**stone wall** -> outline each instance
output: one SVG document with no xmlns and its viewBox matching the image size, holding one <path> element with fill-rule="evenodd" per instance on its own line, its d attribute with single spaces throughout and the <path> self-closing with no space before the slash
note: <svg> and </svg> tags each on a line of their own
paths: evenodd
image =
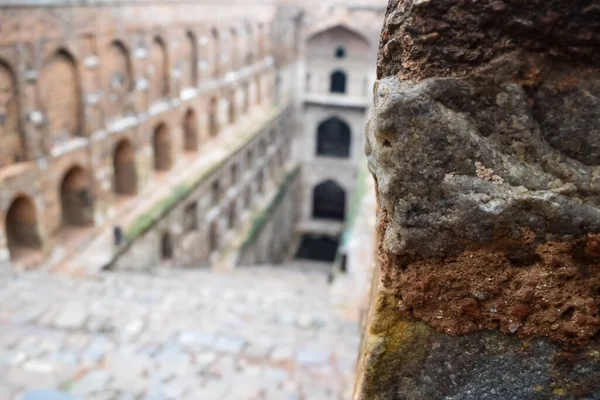
<svg viewBox="0 0 600 400">
<path fill-rule="evenodd" d="M 377 185 L 380 285 L 375 291 L 365 336 L 359 382 L 356 393 L 357 399 L 431 399 L 596 398 L 600 396 L 599 343 L 599 242 L 600 224 L 597 146 L 600 136 L 600 8 L 595 1 L 481 1 L 477 2 L 393 0 L 389 3 L 381 38 L 373 106 L 367 126 L 366 154 Z"/>
<path fill-rule="evenodd" d="M 266 205 L 253 216 L 250 229 L 240 249 L 237 262 L 239 266 L 268 265 L 280 264 L 286 261 L 295 238 L 295 229 L 300 216 L 299 212 L 300 200 L 300 181 L 297 166 L 284 176 L 273 196 Z"/>
<path fill-rule="evenodd" d="M 200 179 L 189 192 L 180 195 L 173 193 L 175 199 L 174 204 L 155 217 L 156 221 L 145 227 L 120 249 L 115 254 L 106 269 L 141 270 L 159 267 L 166 263 L 176 266 L 192 267 L 197 266 L 210 266 L 212 258 L 226 245 L 243 219 L 251 214 L 253 208 L 265 194 L 264 189 L 267 180 L 277 180 L 283 171 L 283 162 L 291 148 L 291 142 L 293 138 L 285 128 L 285 121 L 290 115 L 291 110 L 287 107 L 271 121 L 258 128 L 249 140 L 204 175 Z"/>
</svg>

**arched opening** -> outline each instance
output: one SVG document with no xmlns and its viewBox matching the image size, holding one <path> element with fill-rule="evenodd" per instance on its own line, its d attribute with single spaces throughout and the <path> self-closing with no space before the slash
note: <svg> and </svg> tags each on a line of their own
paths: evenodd
<svg viewBox="0 0 600 400">
<path fill-rule="evenodd" d="M 331 81 L 330 92 L 333 93 L 346 93 L 346 75 L 344 72 L 340 71 L 335 71 L 335 72 L 331 74 Z"/>
<path fill-rule="evenodd" d="M 60 193 L 62 217 L 63 225 L 70 226 L 85 226 L 93 224 L 93 202 L 88 172 L 79 166 L 75 166 L 68 170 L 63 179 L 60 188 Z"/>
<path fill-rule="evenodd" d="M 184 232 L 190 232 L 196 230 L 198 227 L 198 209 L 197 202 L 193 202 L 186 205 L 184 209 L 184 218 L 183 222 Z"/>
<path fill-rule="evenodd" d="M 150 64 L 149 68 L 150 84 L 150 97 L 151 101 L 156 101 L 167 97 L 169 92 L 169 67 L 166 46 L 163 40 L 159 37 L 154 37 L 149 54 L 149 60 Z"/>
<path fill-rule="evenodd" d="M 247 83 L 243 85 L 244 91 L 243 113 L 246 114 L 248 113 L 250 106 L 250 95 L 249 84 Z"/>
<path fill-rule="evenodd" d="M 238 180 L 238 168 L 237 164 L 233 164 L 231 168 L 231 181 L 232 185 L 233 185 L 237 184 Z"/>
<path fill-rule="evenodd" d="M 250 24 L 247 20 L 245 24 L 246 28 L 246 54 L 245 61 L 246 65 L 251 65 L 254 61 L 254 49 L 255 45 L 254 40 L 254 35 L 251 23 Z"/>
<path fill-rule="evenodd" d="M 259 105 L 261 104 L 262 100 L 262 95 L 261 80 L 259 76 L 257 76 L 255 81 L 256 91 L 256 104 Z"/>
<path fill-rule="evenodd" d="M 184 63 L 185 67 L 184 76 L 184 84 L 189 87 L 197 86 L 198 82 L 198 48 L 197 44 L 196 37 L 193 32 L 189 31 L 186 34 L 184 54 L 185 58 Z"/>
<path fill-rule="evenodd" d="M 211 253 L 217 250 L 220 246 L 220 239 L 217 224 L 215 220 L 210 226 L 209 237 L 209 250 Z"/>
<path fill-rule="evenodd" d="M 262 170 L 258 172 L 257 177 L 258 189 L 258 193 L 262 194 L 264 189 L 264 174 Z"/>
<path fill-rule="evenodd" d="M 166 232 L 162 234 L 161 239 L 161 256 L 162 260 L 169 260 L 173 258 L 173 245 L 171 236 L 169 232 Z"/>
<path fill-rule="evenodd" d="M 3 143 L 0 147 L 0 168 L 24 160 L 24 147 L 21 138 L 19 128 L 19 108 L 16 79 L 12 69 L 6 64 L 0 60 L 0 143 Z"/>
<path fill-rule="evenodd" d="M 345 192 L 338 184 L 331 180 L 328 180 L 315 187 L 313 194 L 313 218 L 320 219 L 340 220 L 343 221 L 345 216 Z"/>
<path fill-rule="evenodd" d="M 234 125 L 237 119 L 236 100 L 235 90 L 232 89 L 228 100 L 228 115 L 229 123 Z"/>
<path fill-rule="evenodd" d="M 208 120 L 209 128 L 209 135 L 214 138 L 219 132 L 219 128 L 217 115 L 218 111 L 218 101 L 216 97 L 211 97 L 209 104 L 209 111 L 208 115 L 209 121 Z"/>
<path fill-rule="evenodd" d="M 317 155 L 334 157 L 347 158 L 350 156 L 350 147 L 351 139 L 349 126 L 341 119 L 334 117 L 326 120 L 319 125 L 317 131 Z"/>
<path fill-rule="evenodd" d="M 337 47 L 335 51 L 335 57 L 338 58 L 344 58 L 346 56 L 346 52 L 344 48 L 342 47 Z"/>
<path fill-rule="evenodd" d="M 159 123 L 154 130 L 153 140 L 154 162 L 154 167 L 156 171 L 168 171 L 172 165 L 172 154 L 170 134 L 168 128 L 164 123 Z"/>
<path fill-rule="evenodd" d="M 213 205 L 217 205 L 219 203 L 221 195 L 221 191 L 220 184 L 218 180 L 217 180 L 212 183 L 211 188 L 211 200 Z"/>
<path fill-rule="evenodd" d="M 234 202 L 229 206 L 228 215 L 228 229 L 232 229 L 236 226 L 237 222 L 237 211 L 235 202 Z"/>
<path fill-rule="evenodd" d="M 305 259 L 317 261 L 331 262 L 335 261 L 335 259 L 337 252 L 339 241 L 338 239 L 322 235 L 303 235 L 300 245 L 295 256 L 296 259 Z"/>
<path fill-rule="evenodd" d="M 122 42 L 115 41 L 110 44 L 106 61 L 107 80 L 105 85 L 108 93 L 108 100 L 107 113 L 109 118 L 117 117 L 126 113 L 124 101 L 125 103 L 126 95 L 133 89 L 132 68 L 128 51 Z"/>
<path fill-rule="evenodd" d="M 115 148 L 113 157 L 114 179 L 114 189 L 117 194 L 126 195 L 133 195 L 137 194 L 137 173 L 135 159 L 135 151 L 130 141 L 126 139 L 121 139 Z"/>
<path fill-rule="evenodd" d="M 253 153 L 251 149 L 247 151 L 246 156 L 246 166 L 248 170 L 251 170 L 253 167 Z"/>
<path fill-rule="evenodd" d="M 198 124 L 194 110 L 190 108 L 186 112 L 184 118 L 183 124 L 184 140 L 184 147 L 185 151 L 193 152 L 197 151 L 198 147 L 198 135 L 197 128 Z"/>
<path fill-rule="evenodd" d="M 20 258 L 32 250 L 40 250 L 43 246 L 39 235 L 36 209 L 32 199 L 25 196 L 19 196 L 13 200 L 6 215 L 5 228 L 8 247 L 10 256 L 13 261 Z"/>
<path fill-rule="evenodd" d="M 53 144 L 61 142 L 82 134 L 82 111 L 80 97 L 80 83 L 74 58 L 66 50 L 60 50 L 47 60 L 42 68 L 38 79 L 40 100 L 46 115 L 46 122 L 47 132 L 52 139 Z"/>
<path fill-rule="evenodd" d="M 212 49 L 212 78 L 217 78 L 220 76 L 221 52 L 221 48 L 220 37 L 218 32 L 216 28 L 213 28 L 211 32 L 212 40 L 213 44 Z"/>
<path fill-rule="evenodd" d="M 246 208 L 250 207 L 250 206 L 252 202 L 252 192 L 250 187 L 247 187 L 245 191 L 244 200 L 244 207 Z"/>
<path fill-rule="evenodd" d="M 340 71 L 336 71 L 331 74 L 330 91 L 332 93 L 345 93 L 346 91 L 346 75 L 344 72 Z"/>
<path fill-rule="evenodd" d="M 238 37 L 237 32 L 235 28 L 231 28 L 233 29 L 230 29 L 230 60 L 231 70 L 235 70 L 237 69 L 239 65 L 238 61 Z"/>
<path fill-rule="evenodd" d="M 258 59 L 261 60 L 265 57 L 265 46 L 264 29 L 264 25 L 262 22 L 258 24 L 257 43 L 257 47 Z"/>
</svg>

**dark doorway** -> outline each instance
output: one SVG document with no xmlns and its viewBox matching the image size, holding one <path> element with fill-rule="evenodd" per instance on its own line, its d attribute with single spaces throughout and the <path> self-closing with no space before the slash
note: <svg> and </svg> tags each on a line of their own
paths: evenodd
<svg viewBox="0 0 600 400">
<path fill-rule="evenodd" d="M 343 221 L 345 216 L 345 193 L 343 189 L 332 180 L 328 180 L 315 187 L 313 194 L 313 218 L 320 219 L 340 220 Z"/>
<path fill-rule="evenodd" d="M 173 255 L 173 249 L 171 236 L 169 232 L 165 232 L 162 236 L 161 241 L 161 257 L 163 260 L 167 260 L 172 259 Z"/>
<path fill-rule="evenodd" d="M 305 259 L 318 261 L 333 262 L 335 259 L 339 242 L 337 238 L 321 235 L 311 235 L 307 234 L 302 236 L 302 240 L 295 257 L 297 259 Z"/>
<path fill-rule="evenodd" d="M 336 71 L 331 74 L 331 78 L 330 91 L 332 93 L 345 93 L 346 91 L 346 75 L 344 72 L 340 71 Z"/>
<path fill-rule="evenodd" d="M 185 151 L 193 152 L 197 151 L 198 147 L 198 141 L 197 122 L 195 113 L 192 109 L 188 109 L 184 117 L 183 125 L 184 139 L 184 147 Z"/>
<path fill-rule="evenodd" d="M 153 139 L 154 161 L 154 167 L 156 171 L 168 171 L 172 165 L 172 151 L 169 131 L 165 124 L 161 123 L 155 127 Z"/>
<path fill-rule="evenodd" d="M 93 224 L 92 199 L 88 174 L 84 169 L 78 166 L 73 166 L 65 175 L 60 188 L 60 192 L 62 219 L 64 225 L 84 226 Z"/>
<path fill-rule="evenodd" d="M 210 99 L 209 108 L 209 135 L 214 138 L 218 133 L 219 129 L 217 116 L 218 110 L 218 100 L 214 97 Z"/>
<path fill-rule="evenodd" d="M 115 193 L 123 195 L 135 195 L 137 192 L 137 174 L 135 162 L 135 154 L 134 149 L 130 142 L 126 139 L 122 139 L 116 146 L 113 158 L 114 178 L 114 189 Z"/>
<path fill-rule="evenodd" d="M 211 253 L 217 250 L 219 250 L 218 249 L 220 245 L 220 241 L 218 229 L 216 222 L 213 222 L 210 227 L 209 238 L 209 250 Z"/>
<path fill-rule="evenodd" d="M 317 155 L 344 158 L 348 158 L 350 155 L 350 140 L 351 138 L 349 126 L 343 121 L 334 117 L 326 120 L 318 126 L 317 135 Z"/>
<path fill-rule="evenodd" d="M 39 235 L 36 209 L 32 199 L 24 196 L 18 196 L 12 203 L 7 212 L 5 224 L 7 243 L 11 259 L 16 260 L 24 250 L 40 250 L 43 246 Z"/>
</svg>

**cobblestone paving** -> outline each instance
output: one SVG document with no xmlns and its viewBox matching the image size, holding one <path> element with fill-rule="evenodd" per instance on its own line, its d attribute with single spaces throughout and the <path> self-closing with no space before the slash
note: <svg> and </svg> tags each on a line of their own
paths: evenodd
<svg viewBox="0 0 600 400">
<path fill-rule="evenodd" d="M 353 372 L 359 340 L 357 322 L 341 319 L 343 312 L 334 305 L 324 271 L 259 267 L 224 273 L 201 271 L 165 269 L 154 275 L 115 273 L 104 273 L 94 278 L 76 278 L 32 272 L 0 276 L 0 399 L 50 399 L 49 391 L 39 397 L 31 396 L 34 389 L 58 389 L 78 399 L 157 399 L 230 400 L 258 399 L 291 400 L 349 399 L 352 388 Z"/>
</svg>

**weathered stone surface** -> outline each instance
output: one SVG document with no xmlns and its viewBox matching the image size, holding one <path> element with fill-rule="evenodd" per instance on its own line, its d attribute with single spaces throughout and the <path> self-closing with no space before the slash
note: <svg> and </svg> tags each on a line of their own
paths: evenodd
<svg viewBox="0 0 600 400">
<path fill-rule="evenodd" d="M 599 163 L 600 123 L 599 3 L 591 1 L 569 3 L 550 1 L 541 2 L 491 1 L 468 2 L 390 0 L 382 35 L 373 105 L 367 127 L 366 152 L 378 192 L 379 261 L 383 286 L 377 289 L 364 342 L 363 379 L 357 390 L 363 399 L 382 398 L 546 398 L 563 394 L 575 398 L 600 396 L 597 365 L 598 337 L 600 326 L 598 288 L 600 284 L 600 205 Z"/>
</svg>

